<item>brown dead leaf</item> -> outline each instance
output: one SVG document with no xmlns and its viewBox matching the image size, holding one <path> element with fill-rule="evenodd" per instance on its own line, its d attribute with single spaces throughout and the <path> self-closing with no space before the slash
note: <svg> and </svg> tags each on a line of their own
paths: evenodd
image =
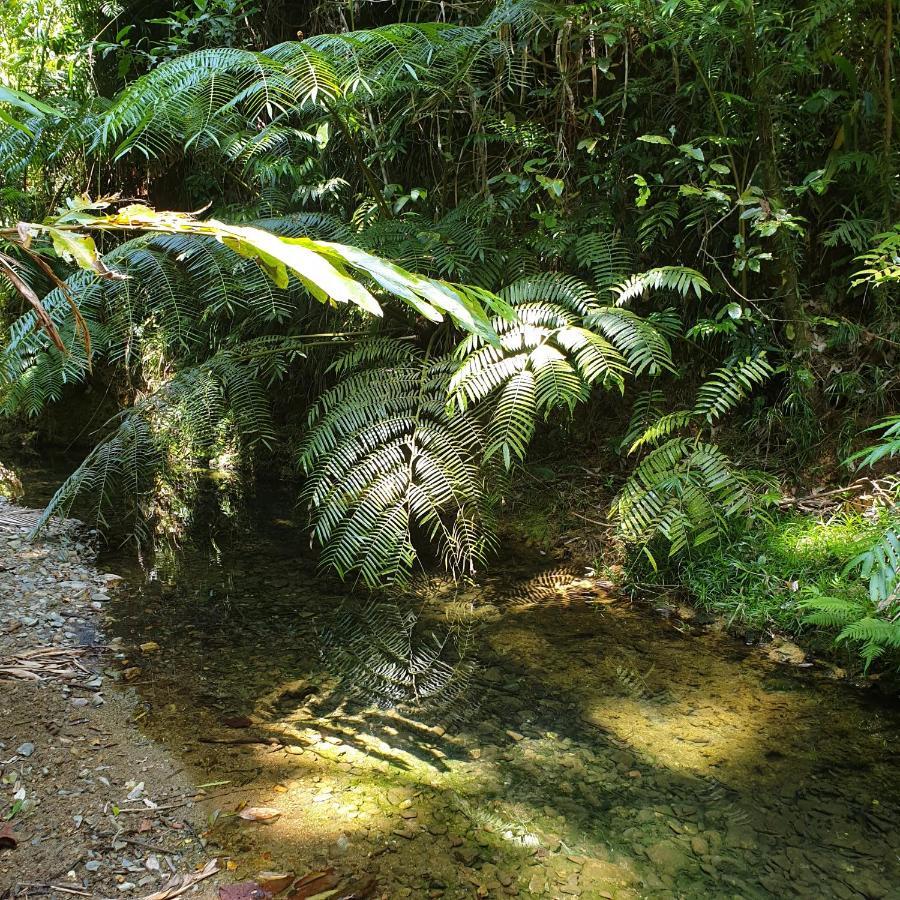
<svg viewBox="0 0 900 900">
<path fill-rule="evenodd" d="M 282 811 L 278 809 L 270 807 L 248 807 L 238 813 L 239 817 L 247 821 L 266 823 L 273 822 L 282 815 Z"/>
<path fill-rule="evenodd" d="M 235 884 L 219 886 L 218 893 L 219 900 L 271 900 L 272 895 L 269 891 L 265 890 L 256 882 L 244 882 Z"/>
<path fill-rule="evenodd" d="M 248 716 L 235 716 L 223 720 L 223 725 L 229 728 L 239 729 L 251 727 L 254 723 Z"/>
<path fill-rule="evenodd" d="M 11 823 L 5 823 L 0 829 L 0 849 L 16 849 L 19 842 L 19 838 L 14 832 Z"/>
<path fill-rule="evenodd" d="M 166 883 L 161 890 L 144 897 L 143 900 L 170 900 L 187 892 L 195 885 L 201 881 L 219 872 L 218 860 L 215 858 L 207 862 L 202 870 L 181 877 L 175 876 Z"/>
<path fill-rule="evenodd" d="M 257 874 L 257 880 L 261 888 L 274 894 L 277 894 L 289 887 L 294 880 L 295 876 L 290 873 L 281 873 L 269 871 L 264 871 Z"/>
<path fill-rule="evenodd" d="M 140 822 L 138 828 L 138 833 L 146 833 L 152 831 L 153 827 L 153 822 L 147 818 L 143 818 Z"/>
<path fill-rule="evenodd" d="M 333 867 L 322 871 L 309 873 L 296 882 L 288 900 L 306 900 L 319 894 L 336 888 L 341 879 L 336 873 Z"/>
</svg>

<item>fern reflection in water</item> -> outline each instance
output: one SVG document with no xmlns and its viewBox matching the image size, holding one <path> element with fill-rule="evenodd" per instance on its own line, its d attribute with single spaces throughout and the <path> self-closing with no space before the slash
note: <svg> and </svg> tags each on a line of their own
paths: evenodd
<svg viewBox="0 0 900 900">
<path fill-rule="evenodd" d="M 439 711 L 444 719 L 458 719 L 477 665 L 472 655 L 473 627 L 460 621 L 441 633 L 423 624 L 417 613 L 390 600 L 372 600 L 362 605 L 345 604 L 330 623 L 319 632 L 320 655 L 326 668 L 338 677 L 347 693 L 359 701 L 386 710 L 417 711 Z"/>
</svg>

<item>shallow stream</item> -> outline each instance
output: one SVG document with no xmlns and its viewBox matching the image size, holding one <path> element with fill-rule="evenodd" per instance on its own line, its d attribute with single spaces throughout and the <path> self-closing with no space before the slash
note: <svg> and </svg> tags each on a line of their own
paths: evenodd
<svg viewBox="0 0 900 900">
<path fill-rule="evenodd" d="M 830 680 L 823 669 L 785 666 L 717 631 L 611 597 L 581 568 L 552 568 L 536 554 L 498 562 L 477 587 L 425 580 L 406 595 L 373 604 L 363 592 L 320 577 L 288 503 L 274 503 L 243 527 L 185 544 L 172 562 L 141 570 L 126 553 L 108 557 L 106 567 L 129 576 L 109 614 L 140 704 L 141 727 L 177 751 L 197 783 L 208 785 L 210 851 L 230 858 L 234 878 L 253 878 L 260 870 L 323 871 L 374 878 L 385 897 L 816 897 L 900 897 L 900 708 L 874 693 Z M 232 814 L 242 805 L 275 807 L 283 813 L 272 825 L 250 824 Z"/>
</svg>

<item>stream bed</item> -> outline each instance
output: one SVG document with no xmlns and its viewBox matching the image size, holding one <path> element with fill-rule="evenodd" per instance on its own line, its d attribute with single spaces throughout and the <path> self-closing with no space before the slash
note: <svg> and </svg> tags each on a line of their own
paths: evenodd
<svg viewBox="0 0 900 900">
<path fill-rule="evenodd" d="M 208 785 L 208 852 L 228 859 L 234 879 L 253 879 L 261 870 L 324 873 L 309 890 L 327 889 L 331 869 L 342 876 L 373 880 L 382 897 L 714 898 L 899 898 L 900 884 L 900 708 L 885 697 L 828 678 L 824 668 L 781 665 L 722 632 L 610 596 L 583 568 L 555 567 L 536 553 L 497 562 L 476 586 L 424 578 L 404 594 L 373 602 L 365 592 L 320 576 L 289 503 L 259 509 L 252 522 L 225 532 L 214 530 L 141 568 L 128 553 L 108 554 L 103 565 L 127 578 L 109 609 L 108 631 L 139 702 L 136 714 L 143 729 L 179 756 L 196 784 Z M 281 815 L 269 824 L 249 823 L 234 814 L 244 806 L 277 808 Z"/>
</svg>

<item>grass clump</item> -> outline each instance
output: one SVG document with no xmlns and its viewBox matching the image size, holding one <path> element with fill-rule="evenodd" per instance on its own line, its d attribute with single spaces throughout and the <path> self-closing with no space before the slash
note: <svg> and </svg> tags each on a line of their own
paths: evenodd
<svg viewBox="0 0 900 900">
<path fill-rule="evenodd" d="M 690 590 L 699 607 L 725 617 L 729 624 L 761 629 L 773 627 L 783 631 L 796 632 L 803 626 L 806 613 L 802 605 L 803 597 L 811 593 L 863 600 L 866 588 L 852 572 L 844 572 L 848 562 L 871 546 L 881 530 L 879 518 L 846 511 L 825 518 L 807 515 L 780 514 L 730 543 L 710 548 L 683 561 L 680 570 L 682 581 Z"/>
</svg>

